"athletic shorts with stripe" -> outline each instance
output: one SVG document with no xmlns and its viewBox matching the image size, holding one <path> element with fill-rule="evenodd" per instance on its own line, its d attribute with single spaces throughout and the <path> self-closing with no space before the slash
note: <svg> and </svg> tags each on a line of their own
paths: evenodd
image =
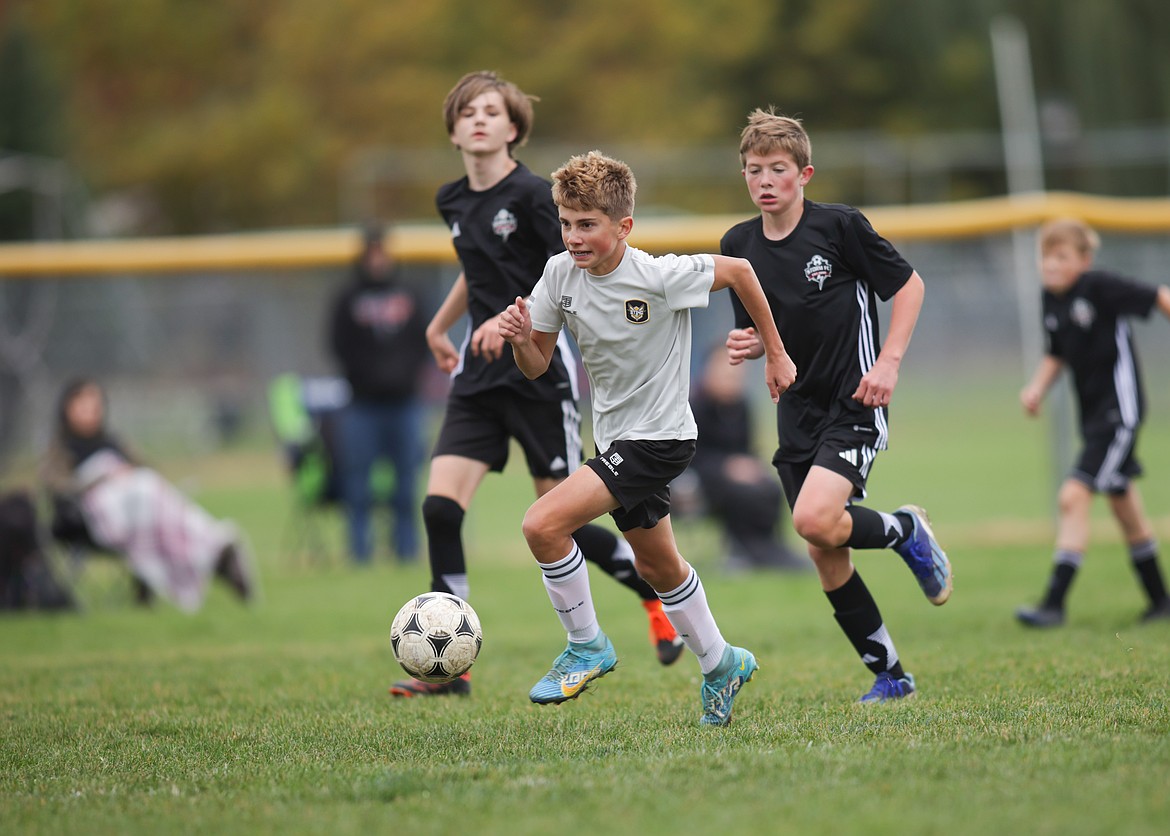
<svg viewBox="0 0 1170 836">
<path fill-rule="evenodd" d="M 1115 495 L 1121 495 L 1127 492 L 1131 479 L 1140 476 L 1143 470 L 1135 455 L 1137 432 L 1133 428 L 1119 426 L 1086 432 L 1083 447 L 1069 475 L 1089 487 L 1092 491 Z"/>
<path fill-rule="evenodd" d="M 670 511 L 670 483 L 687 469 L 695 453 L 696 443 L 694 439 L 684 440 L 617 440 L 604 452 L 584 463 L 599 476 L 621 506 L 610 513 L 620 531 L 627 531 L 637 527 L 647 529 L 654 528 Z"/>
<path fill-rule="evenodd" d="M 781 451 L 777 451 L 772 462 L 779 476 L 790 508 L 794 507 L 801 488 L 813 465 L 823 467 L 846 478 L 854 487 L 852 499 L 865 499 L 867 480 L 878 451 L 872 445 L 876 435 L 872 428 L 856 429 L 853 424 L 832 427 L 822 433 L 813 455 L 803 460 L 789 461 L 781 458 Z"/>
<path fill-rule="evenodd" d="M 529 472 L 534 478 L 565 478 L 579 467 L 583 457 L 580 433 L 581 416 L 574 400 L 550 401 L 528 399 L 516 395 L 514 391 L 502 388 L 465 396 L 449 396 L 444 418 L 432 456 L 455 455 L 486 463 L 493 472 L 503 471 L 508 459 L 511 439 L 516 439 L 525 455 Z"/>
</svg>

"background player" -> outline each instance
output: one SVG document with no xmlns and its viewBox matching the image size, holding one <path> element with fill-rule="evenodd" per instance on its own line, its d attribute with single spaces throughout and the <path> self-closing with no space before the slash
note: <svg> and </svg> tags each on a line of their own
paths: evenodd
<svg viewBox="0 0 1170 836">
<path fill-rule="evenodd" d="M 706 307 L 710 293 L 731 286 L 760 324 L 759 341 L 767 356 L 765 378 L 774 402 L 797 374 L 784 349 L 751 266 L 744 260 L 709 255 L 652 257 L 627 245 L 637 184 L 627 165 L 595 152 L 572 158 L 554 174 L 553 194 L 567 251 L 550 259 L 528 302 L 519 295 L 499 320 L 500 333 L 512 345 L 516 364 L 528 378 L 539 379 L 548 370 L 565 327 L 575 336 L 592 384 L 596 457 L 534 503 L 524 517 L 523 533 L 542 570 L 546 591 L 568 635 L 567 648 L 529 694 L 534 703 L 559 703 L 577 696 L 618 664 L 614 647 L 598 624 L 581 549 L 570 536 L 577 527 L 609 512 L 635 553 L 638 570 L 658 592 L 666 613 L 698 660 L 703 674 L 701 724 L 723 726 L 731 722 L 733 699 L 759 666 L 749 651 L 727 644 L 719 631 L 696 571 L 679 555 L 670 522 L 670 481 L 684 471 L 694 454 L 697 429 L 689 404 L 692 307 Z"/>
<path fill-rule="evenodd" d="M 778 401 L 778 449 L 773 459 L 792 509 L 794 530 L 805 540 L 838 623 L 869 670 L 876 676 L 872 689 L 861 697 L 861 702 L 881 702 L 914 694 L 914 678 L 904 670 L 877 605 L 851 561 L 851 549 L 894 549 L 911 568 L 928 600 L 939 606 L 947 601 L 952 587 L 949 559 L 935 541 L 924 510 L 909 504 L 892 513 L 877 512 L 852 503 L 862 498 L 876 453 L 887 448 L 888 408 L 923 300 L 925 285 L 917 273 L 854 207 L 808 202 L 802 192 L 814 173 L 808 136 L 800 121 L 756 109 L 741 134 L 740 155 L 749 195 L 761 214 L 730 229 L 721 240 L 721 253 L 747 258 L 753 264 L 801 378 Z M 730 360 L 735 363 L 762 353 L 753 316 L 733 297 L 736 325 L 727 340 Z M 889 334 L 883 348 L 879 338 L 876 299 L 892 299 Z"/>
<path fill-rule="evenodd" d="M 448 226 L 463 270 L 427 328 L 427 341 L 440 369 L 453 375 L 444 418 L 434 450 L 422 508 L 432 575 L 432 590 L 448 592 L 465 599 L 470 594 L 461 532 L 465 513 L 486 473 L 503 471 L 513 437 L 523 448 L 538 497 L 577 469 L 582 458 L 576 360 L 566 339 L 558 340 L 548 375 L 529 382 L 504 353 L 496 317 L 519 295 L 529 294 L 549 257 L 563 249 L 549 182 L 531 173 L 512 153 L 526 140 L 533 120 L 532 100 L 515 85 L 490 72 L 472 72 L 462 78 L 449 93 L 442 107 L 450 140 L 461 153 L 467 175 L 438 189 L 437 208 Z M 606 528 L 588 525 L 573 533 L 585 556 L 638 594 L 646 608 L 660 663 L 669 664 L 678 659 L 683 646 L 652 588 L 636 574 L 628 545 Z M 389 691 L 396 696 L 470 693 L 468 676 L 438 686 L 411 679 L 395 683 Z M 457 350 L 447 333 L 466 314 L 471 315 L 467 337 Z"/>
<path fill-rule="evenodd" d="M 1157 287 L 1092 268 L 1100 237 L 1080 220 L 1062 219 L 1046 223 L 1039 232 L 1040 268 L 1043 290 L 1043 322 L 1049 349 L 1020 395 L 1022 404 L 1028 415 L 1037 415 L 1045 395 L 1066 366 L 1071 369 L 1079 410 L 1082 450 L 1059 492 L 1059 522 L 1052 572 L 1044 598 L 1036 608 L 1020 608 L 1015 615 L 1023 624 L 1034 627 L 1055 627 L 1065 622 L 1065 599 L 1088 546 L 1090 509 L 1094 493 L 1105 493 L 1126 542 L 1133 568 L 1150 603 L 1141 620 L 1170 619 L 1170 603 L 1158 561 L 1157 545 L 1137 487 L 1131 480 L 1143 472 L 1135 454 L 1137 435 L 1145 413 L 1145 398 L 1128 316 L 1148 317 L 1156 307 L 1170 319 L 1170 286 Z"/>
</svg>

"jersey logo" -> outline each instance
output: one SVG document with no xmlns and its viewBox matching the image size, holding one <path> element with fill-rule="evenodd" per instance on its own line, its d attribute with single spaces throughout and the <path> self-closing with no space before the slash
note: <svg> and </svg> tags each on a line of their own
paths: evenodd
<svg viewBox="0 0 1170 836">
<path fill-rule="evenodd" d="M 451 230 L 451 238 L 458 238 L 461 234 L 460 225 L 458 220 L 453 223 Z"/>
<path fill-rule="evenodd" d="M 566 295 L 561 297 L 560 304 L 563 309 L 570 309 L 572 304 L 572 296 Z"/>
<path fill-rule="evenodd" d="M 818 290 L 823 290 L 823 286 L 826 280 L 831 277 L 832 269 L 831 263 L 819 254 L 815 254 L 806 265 L 804 271 L 807 281 L 816 283 L 818 286 Z"/>
<path fill-rule="evenodd" d="M 1070 320 L 1084 330 L 1088 330 L 1092 325 L 1096 317 L 1096 313 L 1094 307 L 1088 300 L 1082 298 L 1078 298 L 1073 301 L 1070 310 Z"/>
<path fill-rule="evenodd" d="M 649 320 L 648 305 L 647 301 L 634 299 L 625 301 L 625 318 L 630 322 L 636 324 L 643 324 Z"/>
<path fill-rule="evenodd" d="M 508 237 L 517 230 L 518 226 L 517 220 L 515 215 L 506 209 L 502 208 L 497 212 L 492 221 L 492 229 L 493 233 L 501 237 L 504 242 L 507 242 Z"/>
</svg>

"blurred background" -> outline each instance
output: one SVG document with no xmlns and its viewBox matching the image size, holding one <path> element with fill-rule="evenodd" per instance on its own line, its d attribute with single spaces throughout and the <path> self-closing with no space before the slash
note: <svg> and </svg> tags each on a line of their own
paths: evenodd
<svg viewBox="0 0 1170 836">
<path fill-rule="evenodd" d="M 392 225 L 403 241 L 433 230 L 435 189 L 463 172 L 440 116 L 444 94 L 468 70 L 493 68 L 538 98 L 533 136 L 517 157 L 545 177 L 571 154 L 597 147 L 630 163 L 639 179 L 638 219 L 752 215 L 736 158 L 739 131 L 750 109 L 769 105 L 803 119 L 812 136 L 816 176 L 806 192 L 811 199 L 878 207 L 951 204 L 1027 191 L 1061 190 L 1124 198 L 1164 198 L 1170 188 L 1170 6 L 1160 0 L 967 0 L 647 0 L 566 5 L 530 1 L 256 0 L 244 4 L 179 0 L 0 0 L 0 242 L 166 239 L 235 235 L 245 249 L 252 235 L 336 233 L 343 243 L 298 264 L 249 260 L 239 266 L 0 271 L 0 475 L 46 443 L 53 395 L 66 377 L 95 374 L 109 386 L 116 425 L 148 447 L 199 453 L 266 436 L 266 385 L 279 373 L 331 374 L 324 336 L 327 300 L 345 276 L 362 225 L 373 219 Z M 928 300 L 907 365 L 906 380 L 961 389 L 997 378 L 1011 401 L 1040 345 L 1030 229 L 923 235 L 887 233 L 928 282 Z M 1100 263 L 1151 281 L 1165 281 L 1170 252 L 1163 230 L 1118 224 L 1106 229 Z M 1138 330 L 1157 421 L 1168 422 L 1170 330 L 1161 322 Z M 404 259 L 407 275 L 437 306 L 457 272 L 447 246 L 430 256 Z M 731 314 L 722 300 L 698 319 L 699 341 L 719 338 Z M 696 235 L 691 251 L 715 249 L 725 222 Z M 445 383 L 435 380 L 428 397 L 441 401 Z"/>
</svg>

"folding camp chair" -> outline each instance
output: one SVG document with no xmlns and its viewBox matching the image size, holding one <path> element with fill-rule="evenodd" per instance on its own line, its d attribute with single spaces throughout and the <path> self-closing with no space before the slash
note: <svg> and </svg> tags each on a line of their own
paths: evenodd
<svg viewBox="0 0 1170 836">
<path fill-rule="evenodd" d="M 323 530 L 328 512 L 341 508 L 340 476 L 335 465 L 339 414 L 349 401 L 351 395 L 348 383 L 340 377 L 304 377 L 288 373 L 277 376 L 270 384 L 268 395 L 270 413 L 275 433 L 281 444 L 292 481 L 293 505 L 285 532 L 282 551 L 308 558 L 312 561 L 332 560 L 341 549 L 336 537 L 328 538 L 334 544 L 329 546 Z M 393 487 L 393 470 L 386 462 L 379 462 L 370 475 L 375 501 L 384 504 Z"/>
</svg>

